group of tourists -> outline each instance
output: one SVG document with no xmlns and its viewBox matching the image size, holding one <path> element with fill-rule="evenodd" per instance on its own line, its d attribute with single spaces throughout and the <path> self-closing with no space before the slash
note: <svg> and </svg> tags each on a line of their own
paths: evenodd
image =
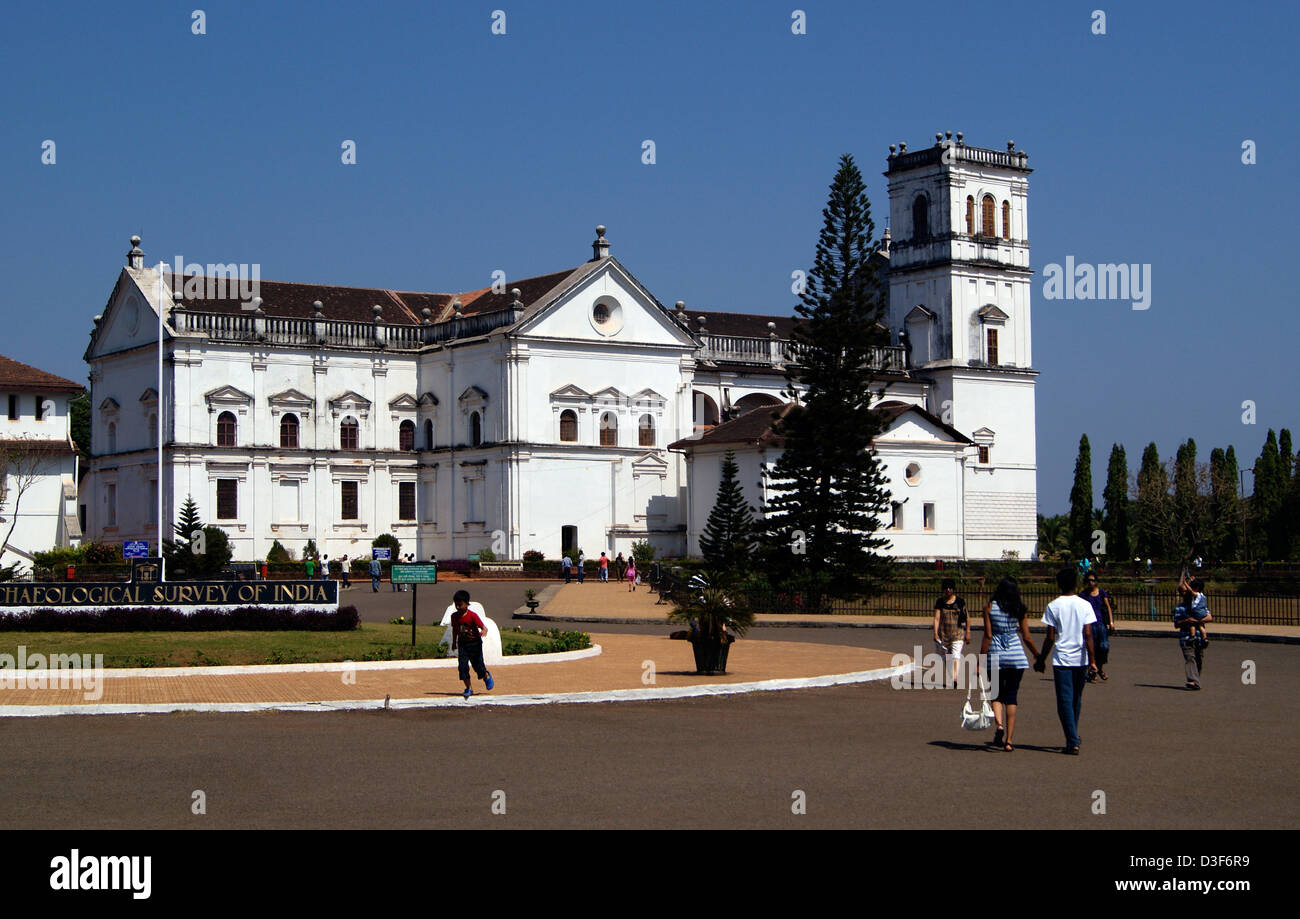
<svg viewBox="0 0 1300 919">
<path fill-rule="evenodd" d="M 1042 648 L 1036 647 L 1026 621 L 1028 611 L 1015 578 L 1003 577 L 983 609 L 983 636 L 980 653 L 986 664 L 985 675 L 993 694 L 990 698 L 996 732 L 990 746 L 1013 753 L 1019 688 L 1025 671 L 1031 668 L 1043 674 L 1050 654 L 1059 721 L 1065 738 L 1064 754 L 1079 755 L 1081 742 L 1078 728 L 1085 683 L 1108 680 L 1105 668 L 1109 658 L 1109 636 L 1115 632 L 1114 611 L 1110 594 L 1101 586 L 1095 567 L 1082 565 L 1083 588 L 1074 569 L 1062 569 L 1056 577 L 1059 596 L 1048 604 L 1042 618 L 1047 631 Z M 1179 601 L 1172 616 L 1185 662 L 1186 690 L 1199 690 L 1206 639 L 1206 623 L 1212 620 L 1201 579 L 1183 576 L 1178 587 Z M 971 624 L 964 599 L 957 595 L 954 579 L 942 581 L 943 595 L 935 602 L 933 630 L 937 650 L 952 665 L 951 680 L 956 686 L 962 649 L 970 643 Z"/>
<path fill-rule="evenodd" d="M 599 578 L 602 583 L 608 583 L 610 578 L 610 567 L 614 569 L 616 582 L 627 581 L 629 591 L 634 591 L 640 583 L 635 561 L 632 557 L 625 558 L 621 552 L 612 560 L 608 558 L 607 553 L 601 552 L 598 562 L 599 568 Z M 566 584 L 571 583 L 576 568 L 578 583 L 584 583 L 586 558 L 584 552 L 578 550 L 576 566 L 571 555 L 566 552 L 561 561 L 561 574 Z"/>
</svg>

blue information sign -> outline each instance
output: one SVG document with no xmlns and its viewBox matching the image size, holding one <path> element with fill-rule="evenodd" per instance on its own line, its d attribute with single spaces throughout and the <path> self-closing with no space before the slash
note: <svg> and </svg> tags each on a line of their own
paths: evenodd
<svg viewBox="0 0 1300 919">
<path fill-rule="evenodd" d="M 391 548 L 381 548 L 377 547 L 372 549 L 372 558 L 383 560 L 391 560 Z"/>
<path fill-rule="evenodd" d="M 126 559 L 139 558 L 145 558 L 149 557 L 149 546 L 147 541 L 125 541 L 123 545 L 123 556 Z"/>
</svg>

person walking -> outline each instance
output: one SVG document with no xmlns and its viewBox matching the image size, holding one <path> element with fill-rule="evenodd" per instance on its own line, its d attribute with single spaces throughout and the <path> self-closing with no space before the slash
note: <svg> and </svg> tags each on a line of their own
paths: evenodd
<svg viewBox="0 0 1300 919">
<path fill-rule="evenodd" d="M 1014 752 L 1013 740 L 1018 706 L 1018 692 L 1024 673 L 1030 667 L 1025 648 L 1035 657 L 1039 655 L 1031 637 L 1026 619 L 1027 609 L 1021 598 L 1017 580 L 1008 576 L 1001 580 L 983 611 L 984 626 L 981 653 L 986 662 L 989 681 L 993 691 L 992 706 L 995 718 L 995 733 L 991 745 L 1006 752 Z"/>
<path fill-rule="evenodd" d="M 629 558 L 625 572 L 625 577 L 628 583 L 630 592 L 634 592 L 637 578 L 637 572 L 634 559 Z"/>
<path fill-rule="evenodd" d="M 945 577 L 941 583 L 943 594 L 935 603 L 932 629 L 937 653 L 951 663 L 951 667 L 945 668 L 944 685 L 947 685 L 949 669 L 953 686 L 957 687 L 962 650 L 970 641 L 970 624 L 964 599 L 956 595 L 955 579 Z"/>
<path fill-rule="evenodd" d="M 585 575 L 585 555 L 582 550 L 579 549 L 577 561 L 577 573 L 579 585 L 580 584 L 584 583 Z"/>
<path fill-rule="evenodd" d="M 345 553 L 340 560 L 340 565 L 341 569 L 340 574 L 343 589 L 351 589 L 350 568 L 350 563 L 349 558 Z"/>
<path fill-rule="evenodd" d="M 330 580 L 329 571 L 329 557 L 327 554 L 322 556 L 321 564 L 320 577 L 322 581 L 326 581 Z"/>
<path fill-rule="evenodd" d="M 467 590 L 458 590 L 453 596 L 455 611 L 451 617 L 452 651 L 457 653 L 458 665 L 458 674 L 465 687 L 463 696 L 466 700 L 473 694 L 470 678 L 471 665 L 477 676 L 484 681 L 487 690 L 494 689 L 494 681 L 483 660 L 483 639 L 488 633 L 487 627 L 476 613 L 469 609 L 470 595 Z"/>
<path fill-rule="evenodd" d="M 1180 580 L 1179 589 L 1182 602 L 1174 608 L 1173 625 L 1179 630 L 1179 643 L 1185 664 L 1185 690 L 1199 691 L 1205 649 L 1209 642 L 1205 636 L 1203 623 L 1213 620 L 1204 593 L 1204 583 L 1198 578 L 1188 581 L 1185 577 Z"/>
<path fill-rule="evenodd" d="M 608 583 L 609 567 L 610 560 L 607 556 L 606 552 L 601 552 L 599 560 L 599 575 L 601 583 Z"/>
<path fill-rule="evenodd" d="M 307 557 L 305 560 L 305 569 L 306 579 L 309 581 L 315 579 L 316 565 L 315 559 L 312 557 Z"/>
<path fill-rule="evenodd" d="M 561 561 L 563 578 L 566 584 L 571 583 L 572 565 L 572 560 L 569 554 L 566 552 Z"/>
<path fill-rule="evenodd" d="M 372 588 L 372 592 L 378 592 L 382 571 L 382 567 L 378 558 L 372 556 L 369 566 L 369 573 L 371 578 Z"/>
<path fill-rule="evenodd" d="M 1114 631 L 1113 611 L 1109 592 L 1099 586 L 1099 579 L 1095 570 L 1090 570 L 1084 578 L 1084 587 L 1080 594 L 1092 607 L 1097 620 L 1093 633 L 1094 645 L 1097 655 L 1096 661 L 1097 669 L 1095 674 L 1089 673 L 1088 682 L 1105 681 L 1109 679 L 1104 669 L 1108 661 L 1109 649 L 1109 634 Z"/>
<path fill-rule="evenodd" d="M 622 581 L 625 577 L 627 562 L 620 551 L 614 561 L 616 575 L 619 581 Z"/>
<path fill-rule="evenodd" d="M 1048 631 L 1045 643 L 1035 660 L 1034 671 L 1044 672 L 1047 655 L 1051 651 L 1058 715 L 1065 738 L 1063 752 L 1069 755 L 1079 755 L 1081 742 L 1078 730 L 1083 692 L 1088 673 L 1096 671 L 1095 654 L 1092 633 L 1096 620 L 1091 604 L 1077 595 L 1077 579 L 1073 569 L 1067 568 L 1057 573 L 1057 584 L 1061 594 L 1047 606 L 1042 619 Z"/>
</svg>

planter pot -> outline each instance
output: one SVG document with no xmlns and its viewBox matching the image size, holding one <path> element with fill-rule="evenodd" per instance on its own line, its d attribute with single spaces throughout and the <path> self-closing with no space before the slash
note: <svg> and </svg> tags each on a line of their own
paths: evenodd
<svg viewBox="0 0 1300 919">
<path fill-rule="evenodd" d="M 729 648 L 731 642 L 717 639 L 695 639 L 691 641 L 698 673 L 707 674 L 725 674 Z"/>
<path fill-rule="evenodd" d="M 530 613 L 535 613 L 539 605 L 539 601 L 535 600 L 528 600 L 525 605 L 529 608 Z"/>
</svg>

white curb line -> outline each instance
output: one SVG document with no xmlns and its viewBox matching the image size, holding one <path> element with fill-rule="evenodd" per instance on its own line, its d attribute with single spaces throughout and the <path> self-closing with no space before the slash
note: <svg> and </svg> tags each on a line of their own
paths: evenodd
<svg viewBox="0 0 1300 919">
<path fill-rule="evenodd" d="M 910 662 L 906 665 L 865 671 L 805 678 L 790 678 L 731 684 L 706 684 L 693 686 L 502 696 L 475 694 L 468 700 L 458 697 L 389 700 L 388 708 L 396 709 L 441 708 L 476 706 L 507 706 L 660 700 L 824 687 L 882 680 L 902 675 L 914 668 Z M 96 705 L 0 706 L 0 716 L 32 717 L 62 715 L 141 714 L 192 712 L 244 713 L 266 711 L 320 712 L 385 709 L 384 700 L 338 700 L 306 703 L 121 703 Z"/>
</svg>

